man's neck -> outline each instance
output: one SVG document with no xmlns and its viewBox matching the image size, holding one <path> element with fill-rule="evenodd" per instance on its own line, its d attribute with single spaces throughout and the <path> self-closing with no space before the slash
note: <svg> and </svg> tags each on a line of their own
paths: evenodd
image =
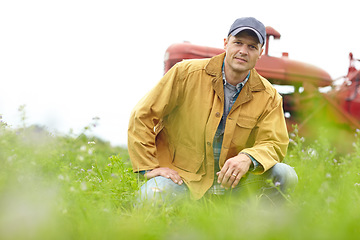
<svg viewBox="0 0 360 240">
<path fill-rule="evenodd" d="M 231 71 L 227 71 L 226 68 L 224 69 L 226 80 L 227 82 L 234 86 L 235 86 L 241 82 L 243 82 L 246 78 L 249 73 L 249 71 L 242 73 L 238 73 Z"/>
</svg>

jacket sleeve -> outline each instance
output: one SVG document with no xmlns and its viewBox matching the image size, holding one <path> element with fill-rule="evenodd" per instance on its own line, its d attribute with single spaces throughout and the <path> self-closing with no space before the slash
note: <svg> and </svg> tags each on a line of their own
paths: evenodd
<svg viewBox="0 0 360 240">
<path fill-rule="evenodd" d="M 176 108 L 180 97 L 179 82 L 181 77 L 178 70 L 178 63 L 174 67 L 167 72 L 156 86 L 146 95 L 145 95 L 135 107 L 131 113 L 128 128 L 128 149 L 134 173 L 145 170 L 150 170 L 160 166 L 156 156 L 156 145 L 155 141 L 157 132 L 155 130 L 157 126 L 161 122 L 163 118 Z"/>
<path fill-rule="evenodd" d="M 253 157 L 262 165 L 263 169 L 258 173 L 263 173 L 269 169 L 277 163 L 282 161 L 286 154 L 289 141 L 289 139 L 284 116 L 282 104 L 282 99 L 280 95 L 276 93 L 273 99 L 268 103 L 264 113 L 260 118 L 258 125 L 258 131 L 256 132 L 254 145 L 252 147 L 244 149 L 241 151 L 249 154 Z"/>
</svg>

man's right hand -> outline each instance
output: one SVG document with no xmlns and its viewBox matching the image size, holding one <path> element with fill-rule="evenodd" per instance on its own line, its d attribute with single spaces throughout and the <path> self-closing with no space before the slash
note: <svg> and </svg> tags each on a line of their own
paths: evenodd
<svg viewBox="0 0 360 240">
<path fill-rule="evenodd" d="M 166 178 L 170 179 L 175 183 L 179 185 L 183 184 L 183 181 L 178 173 L 174 170 L 169 168 L 164 167 L 162 168 L 156 168 L 144 174 L 144 176 L 148 179 L 150 179 L 157 176 L 162 176 Z"/>
</svg>

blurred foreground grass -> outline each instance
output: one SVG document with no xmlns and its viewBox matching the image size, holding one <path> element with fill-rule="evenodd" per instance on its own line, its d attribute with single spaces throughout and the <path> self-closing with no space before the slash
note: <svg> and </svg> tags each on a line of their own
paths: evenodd
<svg viewBox="0 0 360 240">
<path fill-rule="evenodd" d="M 236 199 L 206 199 L 195 202 L 185 202 L 172 206 L 134 208 L 139 179 L 131 170 L 127 150 L 96 139 L 87 137 L 86 133 L 78 135 L 55 136 L 37 126 L 12 128 L 0 120 L 0 239 L 198 239 L 357 239 L 360 232 L 360 143 L 359 137 L 353 144 L 353 152 L 346 154 L 340 154 L 323 138 L 306 145 L 301 137 L 293 134 L 286 162 L 296 168 L 299 178 L 299 184 L 288 202 L 283 207 L 277 208 L 264 207 L 256 200 L 249 202 Z"/>
</svg>

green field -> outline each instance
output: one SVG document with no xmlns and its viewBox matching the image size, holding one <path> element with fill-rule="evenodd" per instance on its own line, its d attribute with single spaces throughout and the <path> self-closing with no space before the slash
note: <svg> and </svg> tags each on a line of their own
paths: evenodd
<svg viewBox="0 0 360 240">
<path fill-rule="evenodd" d="M 10 127 L 0 119 L 0 239 L 180 239 L 358 239 L 360 231 L 360 139 L 353 143 L 352 152 L 339 154 L 323 137 L 309 144 L 295 133 L 290 134 L 292 139 L 285 162 L 295 167 L 299 177 L 299 185 L 284 206 L 274 208 L 262 205 L 257 195 L 250 201 L 238 199 L 204 199 L 200 201 L 187 201 L 174 205 L 152 206 L 136 206 L 136 192 L 143 180 L 131 171 L 127 149 L 112 146 L 108 143 L 91 137 L 91 124 L 84 128 L 84 133 L 77 135 L 71 133 L 64 135 L 55 135 L 50 133 L 43 127 L 36 126 Z"/>
</svg>

